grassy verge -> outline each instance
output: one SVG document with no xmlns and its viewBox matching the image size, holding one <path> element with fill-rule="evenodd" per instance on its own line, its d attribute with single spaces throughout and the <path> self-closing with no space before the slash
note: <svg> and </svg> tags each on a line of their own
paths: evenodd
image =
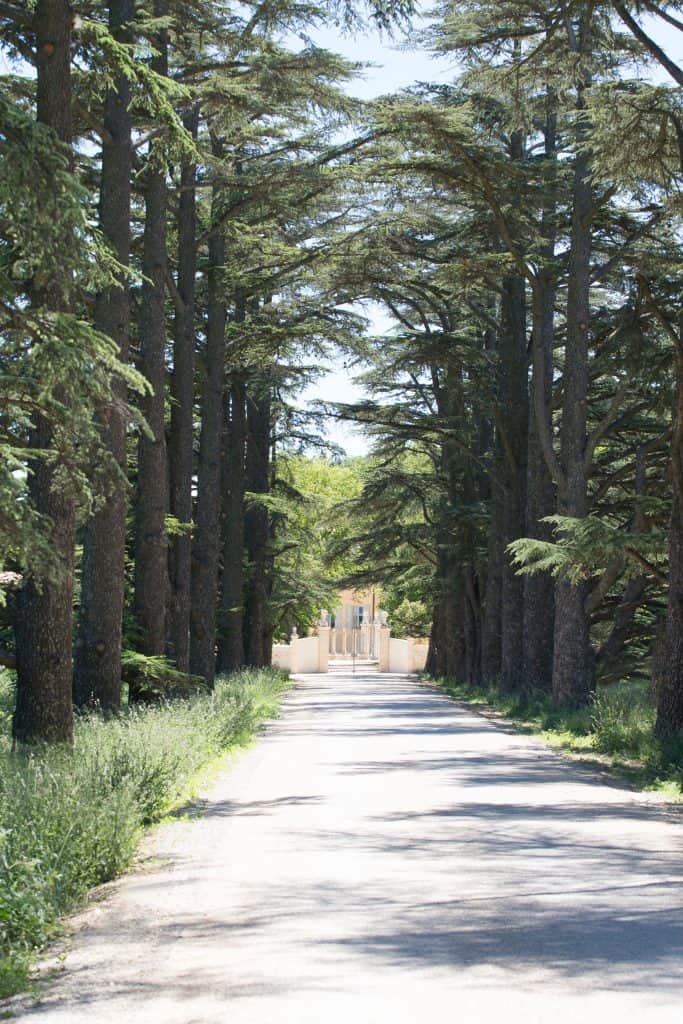
<svg viewBox="0 0 683 1024">
<path fill-rule="evenodd" d="M 649 685 L 631 682 L 619 684 L 597 691 L 589 707 L 572 711 L 559 711 L 552 708 L 549 697 L 543 694 L 508 694 L 495 687 L 473 688 L 448 679 L 436 680 L 437 686 L 452 697 L 497 711 L 522 731 L 537 735 L 554 748 L 559 749 L 578 759 L 600 765 L 638 789 L 657 791 L 673 799 L 681 799 L 683 795 L 683 739 L 664 748 L 654 735 L 655 711 Z"/>
<path fill-rule="evenodd" d="M 77 720 L 74 752 L 50 749 L 24 754 L 11 754 L 8 728 L 11 691 L 8 678 L 0 679 L 0 998 L 26 987 L 33 954 L 54 934 L 61 918 L 80 904 L 91 888 L 116 876 L 130 863 L 143 827 L 158 820 L 191 795 L 198 773 L 223 753 L 248 741 L 260 723 L 277 712 L 281 695 L 288 684 L 283 674 L 276 671 L 246 671 L 218 682 L 215 693 L 159 705 L 131 708 L 112 720 L 93 715 Z"/>
</svg>

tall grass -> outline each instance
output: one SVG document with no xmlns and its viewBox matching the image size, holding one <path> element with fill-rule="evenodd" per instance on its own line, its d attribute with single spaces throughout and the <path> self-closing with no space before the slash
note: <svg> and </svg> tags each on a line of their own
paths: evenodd
<svg viewBox="0 0 683 1024">
<path fill-rule="evenodd" d="M 231 747 L 244 743 L 264 719 L 275 714 L 287 680 L 275 671 L 245 671 L 219 682 L 214 693 L 171 703 L 133 708 L 107 720 L 95 714 L 77 720 L 74 750 L 42 749 L 13 755 L 10 748 L 9 725 L 10 686 L 7 677 L 0 679 L 0 932 L 0 996 L 22 987 L 31 953 L 47 941 L 61 917 L 75 907 L 91 887 L 112 878 L 130 863 L 142 827 L 160 818 L 189 793 L 199 770 Z"/>
</svg>

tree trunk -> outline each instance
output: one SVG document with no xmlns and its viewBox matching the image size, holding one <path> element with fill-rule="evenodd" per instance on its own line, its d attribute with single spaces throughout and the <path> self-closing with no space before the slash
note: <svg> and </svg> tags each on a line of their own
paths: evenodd
<svg viewBox="0 0 683 1024">
<path fill-rule="evenodd" d="M 541 431 L 545 432 L 547 443 L 552 446 L 552 400 L 556 282 L 554 270 L 556 227 L 556 100 L 552 91 L 548 98 L 549 110 L 545 129 L 546 187 L 541 231 L 544 241 L 541 252 L 542 261 L 533 291 L 532 322 L 532 371 L 527 474 L 526 536 L 547 541 L 552 540 L 552 528 L 541 520 L 555 513 L 557 498 L 549 460 L 545 457 Z M 551 573 L 545 572 L 524 576 L 524 685 L 527 690 L 551 693 L 552 685 L 555 609 L 555 583 Z"/>
<path fill-rule="evenodd" d="M 441 604 L 438 599 L 433 601 L 431 630 L 425 668 L 425 673 L 433 678 L 439 678 L 439 650 L 441 642 L 441 631 L 440 614 Z"/>
<path fill-rule="evenodd" d="M 501 483 L 494 471 L 492 478 L 491 509 L 489 526 L 482 644 L 482 679 L 484 683 L 491 683 L 500 680 L 501 670 L 502 598 L 503 562 L 504 555 L 503 540 L 503 495 Z"/>
<path fill-rule="evenodd" d="M 669 553 L 669 587 L 664 644 L 659 664 L 658 678 L 656 682 L 657 708 L 656 732 L 659 737 L 666 739 L 681 733 L 683 729 L 683 505 L 680 496 L 676 495 L 673 503 Z"/>
<path fill-rule="evenodd" d="M 555 609 L 555 581 L 549 572 L 526 575 L 524 590 L 524 684 L 527 689 L 551 693 L 552 685 Z M 526 536 L 548 541 L 552 539 L 552 527 L 540 520 L 555 513 L 557 500 L 553 480 L 543 450 L 539 432 L 537 402 L 533 402 L 530 411 L 527 481 Z M 555 287 L 551 274 L 542 270 L 534 293 L 533 304 L 533 346 L 542 348 L 542 359 L 534 359 L 532 389 L 539 387 L 542 392 L 543 415 L 547 417 L 547 430 L 552 431 L 549 412 L 552 392 Z"/>
<path fill-rule="evenodd" d="M 521 277 L 505 280 L 502 304 L 502 333 L 500 349 L 500 375 L 499 398 L 503 455 L 503 521 L 504 547 L 525 535 L 525 519 L 528 425 L 528 392 L 525 283 Z M 509 553 L 505 549 L 502 564 L 501 660 L 501 684 L 507 691 L 516 691 L 522 689 L 524 656 L 523 639 L 524 605 L 524 580 L 515 571 Z"/>
<path fill-rule="evenodd" d="M 466 553 L 459 571 L 461 582 L 460 623 L 464 649 L 464 663 L 462 677 L 470 686 L 481 684 L 482 624 L 482 612 L 478 570 L 478 557 L 479 541 L 477 527 L 466 520 L 463 533 L 463 549 Z M 462 482 L 458 488 L 456 473 L 451 475 L 451 500 L 453 508 L 457 508 L 459 495 L 466 507 L 474 508 L 484 495 L 488 496 L 488 481 L 484 480 L 477 464 L 472 460 L 465 460 L 462 466 Z M 481 422 L 475 419 L 475 453 L 481 458 L 484 450 L 482 444 L 491 437 Z M 454 410 L 457 419 L 464 423 L 468 413 L 464 399 L 461 376 L 456 406 Z M 454 450 L 452 456 L 454 465 L 458 453 Z"/>
<path fill-rule="evenodd" d="M 242 630 L 243 606 L 244 518 L 246 420 L 246 399 L 244 381 L 235 376 L 230 391 L 230 420 L 225 465 L 226 469 L 223 484 L 223 559 L 218 652 L 218 671 L 231 673 L 244 664 L 244 650 Z"/>
<path fill-rule="evenodd" d="M 56 479 L 59 466 L 38 457 L 30 463 L 29 497 L 37 512 L 48 518 L 52 548 L 58 557 L 59 579 L 46 581 L 38 588 L 33 578 L 27 580 L 19 596 L 15 624 L 16 636 L 17 700 L 13 723 L 13 736 L 20 742 L 71 743 L 73 738 L 72 663 L 73 587 L 75 533 L 75 508 L 68 491 Z M 37 76 L 37 121 L 51 129 L 62 144 L 70 147 L 72 134 L 71 111 L 71 62 L 72 6 L 65 0 L 38 0 L 34 16 Z M 66 310 L 67 300 L 59 280 L 32 295 L 35 305 L 58 311 Z M 47 452 L 53 447 L 53 433 L 48 421 L 38 415 L 29 440 L 32 449 Z"/>
<path fill-rule="evenodd" d="M 457 679 L 464 663 L 461 642 L 462 638 L 458 614 L 460 602 L 460 595 L 458 589 L 457 563 L 452 553 L 452 539 L 447 531 L 438 531 L 437 538 L 434 609 L 427 670 L 433 677 Z"/>
<path fill-rule="evenodd" d="M 583 94 L 588 83 L 578 89 L 575 165 L 574 170 L 571 239 L 567 301 L 563 404 L 561 438 L 561 457 L 564 480 L 559 499 L 562 514 L 578 518 L 586 517 L 588 511 L 586 451 L 587 441 L 587 414 L 589 379 L 590 271 L 592 247 L 592 214 L 593 208 L 589 158 L 585 148 L 586 130 Z M 589 618 L 585 610 L 586 586 L 560 581 L 556 588 L 556 606 L 553 677 L 553 701 L 557 707 L 577 707 L 588 702 L 592 690 L 594 670 L 589 631 Z M 581 54 L 588 52 L 591 12 L 584 12 L 581 17 L 579 44 Z"/>
<path fill-rule="evenodd" d="M 478 592 L 477 580 L 473 567 L 464 568 L 463 577 L 463 586 L 461 624 L 464 646 L 464 669 L 462 678 L 471 686 L 478 686 L 481 681 L 481 641 L 482 637 L 481 622 L 481 610 Z"/>
<path fill-rule="evenodd" d="M 216 666 L 216 633 L 218 570 L 220 550 L 221 464 L 224 405 L 226 306 L 224 287 L 225 238 L 221 229 L 211 232 L 209 245 L 207 337 L 202 396 L 202 420 L 200 442 L 196 520 L 192 552 L 191 603 L 191 634 L 190 663 L 192 672 L 203 677 L 209 686 L 213 686 Z M 212 224 L 219 224 L 220 194 L 214 189 L 212 216 Z"/>
<path fill-rule="evenodd" d="M 256 667 L 270 665 L 271 652 L 268 648 L 268 639 L 271 634 L 269 618 L 269 583 L 268 579 L 270 520 L 268 509 L 264 505 L 253 502 L 247 506 L 245 518 L 245 536 L 247 555 L 247 576 L 245 592 L 244 627 L 244 646 L 246 664 Z M 247 398 L 247 439 L 246 490 L 253 494 L 268 494 L 270 487 L 270 471 L 271 406 L 270 393 L 267 389 Z"/>
<path fill-rule="evenodd" d="M 77 705 L 96 704 L 105 709 L 118 708 L 121 696 L 121 640 L 125 582 L 126 507 L 126 382 L 116 381 L 113 385 L 113 402 L 99 410 L 103 443 L 119 470 L 119 475 L 109 483 L 106 504 L 86 523 L 83 553 L 80 626 L 74 678 L 74 700 Z M 131 143 L 130 82 L 122 73 L 105 97 L 100 199 L 100 227 L 120 264 L 127 268 L 130 256 L 131 176 L 132 152 Z M 93 325 L 115 341 L 122 363 L 127 362 L 129 349 L 130 305 L 129 281 L 122 273 L 117 284 L 98 293 Z M 114 0 L 109 6 L 109 28 L 117 40 L 126 44 L 131 38 L 130 25 L 135 13 L 135 0 Z"/>
<path fill-rule="evenodd" d="M 489 508 L 488 540 L 485 562 L 485 576 L 480 584 L 483 596 L 481 654 L 481 682 L 487 684 L 499 680 L 501 671 L 503 541 L 503 492 L 501 480 L 501 466 L 502 458 L 499 436 L 492 416 L 487 412 L 480 424 L 478 444 L 482 461 L 488 451 L 493 451 L 493 465 L 480 477 L 479 492 L 482 500 Z M 492 328 L 486 331 L 484 337 L 484 350 L 492 354 L 496 353 L 499 331 Z M 490 314 L 495 318 L 495 301 L 490 302 Z"/>
<path fill-rule="evenodd" d="M 192 518 L 193 423 L 194 397 L 195 301 L 196 253 L 196 164 L 190 160 L 184 160 L 181 171 L 177 221 L 178 241 L 177 306 L 174 323 L 173 368 L 171 380 L 172 405 L 169 444 L 169 490 L 170 512 L 180 523 L 190 525 Z M 188 672 L 190 660 L 191 553 L 191 534 L 187 529 L 171 538 L 169 549 L 169 575 L 170 589 L 168 615 L 168 637 L 169 655 L 180 671 Z M 185 127 L 193 137 L 197 136 L 199 113 L 195 106 L 185 118 Z"/>
<path fill-rule="evenodd" d="M 681 734 L 683 730 L 683 319 L 682 315 L 676 347 L 676 374 L 672 444 L 672 457 L 673 497 L 669 543 L 669 583 L 665 632 L 656 679 L 657 711 L 656 732 L 659 737 L 666 740 Z"/>
<path fill-rule="evenodd" d="M 143 271 L 142 300 L 139 315 L 141 370 L 151 386 L 151 393 L 142 401 L 142 411 L 153 436 L 141 435 L 138 452 L 135 563 L 135 610 L 139 649 L 144 655 L 164 656 L 166 647 L 166 602 L 168 582 L 166 516 L 168 506 L 165 423 L 165 381 L 167 240 L 166 235 L 167 190 L 165 170 L 157 165 L 158 156 L 150 152 L 145 184 L 145 221 L 143 245 Z M 163 30 L 154 42 L 159 55 L 152 62 L 155 70 L 162 75 L 167 73 L 167 35 Z M 167 3 L 156 0 L 154 10 L 157 17 L 166 14 Z"/>
</svg>

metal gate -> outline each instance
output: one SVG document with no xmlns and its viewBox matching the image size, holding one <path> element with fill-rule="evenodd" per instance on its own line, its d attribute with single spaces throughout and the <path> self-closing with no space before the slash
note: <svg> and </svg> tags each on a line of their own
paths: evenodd
<svg viewBox="0 0 683 1024">
<path fill-rule="evenodd" d="M 330 657 L 365 660 L 376 660 L 378 656 L 376 649 L 376 630 L 371 623 L 363 623 L 349 627 L 330 627 L 329 650 Z"/>
</svg>

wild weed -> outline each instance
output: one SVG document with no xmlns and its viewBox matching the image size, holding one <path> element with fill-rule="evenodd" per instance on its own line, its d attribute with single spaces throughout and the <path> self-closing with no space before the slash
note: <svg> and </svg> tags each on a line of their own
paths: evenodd
<svg viewBox="0 0 683 1024">
<path fill-rule="evenodd" d="M 94 712 L 77 718 L 74 749 L 38 749 L 11 753 L 9 732 L 10 680 L 0 678 L 0 997 L 24 985 L 31 952 L 42 945 L 53 932 L 59 919 L 80 902 L 91 888 L 115 876 L 131 861 L 142 826 L 161 818 L 173 805 L 189 795 L 198 771 L 232 746 L 244 743 L 264 719 L 275 714 L 287 681 L 280 672 L 251 670 L 218 681 L 215 692 L 172 702 L 128 708 L 115 717 L 106 719 Z"/>
</svg>

